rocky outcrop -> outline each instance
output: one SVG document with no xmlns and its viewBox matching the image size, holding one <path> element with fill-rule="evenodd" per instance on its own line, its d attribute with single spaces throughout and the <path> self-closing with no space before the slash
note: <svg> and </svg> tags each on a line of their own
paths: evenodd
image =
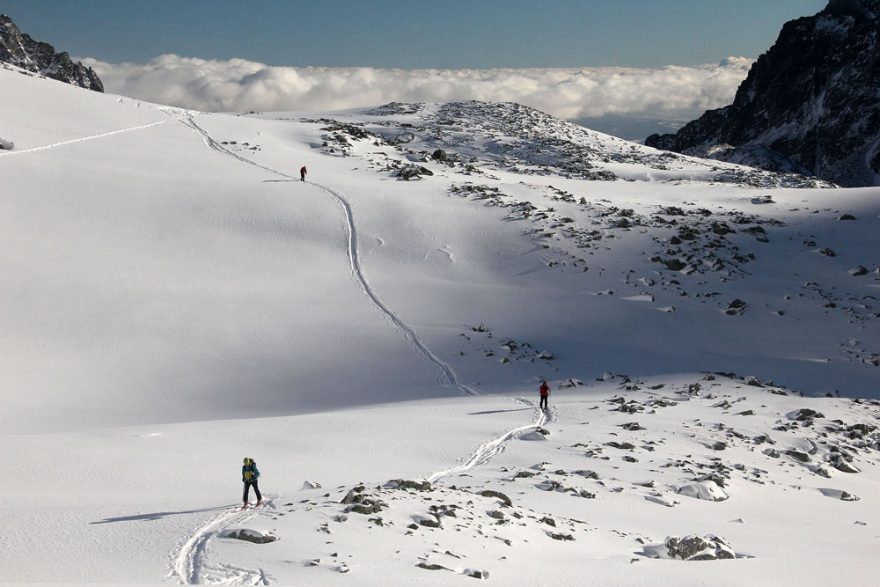
<svg viewBox="0 0 880 587">
<path fill-rule="evenodd" d="M 880 99 L 876 90 L 880 77 L 880 0 L 831 0 L 825 9 L 813 16 L 786 22 L 774 46 L 758 58 L 738 90 L 733 105 L 710 111 L 673 134 L 652 135 L 645 140 L 648 146 L 683 153 L 750 165 L 773 171 L 791 171 L 812 175 L 846 186 L 880 185 Z"/>
<path fill-rule="evenodd" d="M 103 84 L 92 68 L 85 67 L 82 63 L 72 61 L 67 52 L 57 53 L 52 45 L 34 40 L 29 35 L 22 33 L 8 15 L 0 14 L 0 62 L 5 62 L 26 70 L 60 81 L 99 92 L 104 92 Z"/>
</svg>

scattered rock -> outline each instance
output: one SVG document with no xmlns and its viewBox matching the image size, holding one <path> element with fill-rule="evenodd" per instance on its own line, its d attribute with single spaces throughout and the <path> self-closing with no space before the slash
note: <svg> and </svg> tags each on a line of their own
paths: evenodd
<svg viewBox="0 0 880 587">
<path fill-rule="evenodd" d="M 728 306 L 726 310 L 725 309 L 725 314 L 730 315 L 740 315 L 744 312 L 747 307 L 747 303 L 742 300 L 738 299 L 734 299 Z"/>
<path fill-rule="evenodd" d="M 555 540 L 562 541 L 574 541 L 574 537 L 570 534 L 560 533 L 556 533 L 548 531 L 545 533 L 550 537 Z"/>
<path fill-rule="evenodd" d="M 794 449 L 786 450 L 784 454 L 793 458 L 803 463 L 811 462 L 810 456 L 806 453 Z"/>
<path fill-rule="evenodd" d="M 451 570 L 438 564 L 429 564 L 424 562 L 420 562 L 415 566 L 426 570 L 444 570 L 449 571 Z"/>
<path fill-rule="evenodd" d="M 810 420 L 817 418 L 825 418 L 824 414 L 812 409 L 806 408 L 802 408 L 787 414 L 787 418 L 791 420 L 799 421 L 803 421 Z"/>
<path fill-rule="evenodd" d="M 439 518 L 433 514 L 429 514 L 427 515 L 417 515 L 413 516 L 414 522 L 420 526 L 428 527 L 433 528 L 440 528 L 441 524 Z"/>
<path fill-rule="evenodd" d="M 852 502 L 861 500 L 856 496 L 845 491 L 836 489 L 828 488 L 820 488 L 819 491 L 824 495 L 831 498 L 846 501 Z"/>
<path fill-rule="evenodd" d="M 641 426 L 638 422 L 630 422 L 626 423 L 619 425 L 619 426 L 626 430 L 631 431 L 645 430 L 645 428 Z"/>
<path fill-rule="evenodd" d="M 399 479 L 394 479 L 385 483 L 384 487 L 388 489 L 412 489 L 418 491 L 432 491 L 433 487 L 429 481 L 419 481 Z"/>
<path fill-rule="evenodd" d="M 831 458 L 830 462 L 833 467 L 838 470 L 845 473 L 855 474 L 860 472 L 860 470 L 849 462 L 846 459 L 843 455 L 839 454 Z"/>
<path fill-rule="evenodd" d="M 713 535 L 702 537 L 691 535 L 680 539 L 674 536 L 668 538 L 664 544 L 669 558 L 679 558 L 686 561 L 714 560 L 723 559 L 733 559 L 737 557 L 730 545 L 723 539 Z"/>
<path fill-rule="evenodd" d="M 222 538 L 228 538 L 246 541 L 257 544 L 264 544 L 273 542 L 277 540 L 277 537 L 267 533 L 266 534 L 252 529 L 228 529 L 223 531 L 218 535 Z"/>
<path fill-rule="evenodd" d="M 510 498 L 506 495 L 500 492 L 492 490 L 484 490 L 477 493 L 479 495 L 486 497 L 495 498 L 500 500 L 508 507 L 512 506 L 512 502 Z"/>
<path fill-rule="evenodd" d="M 626 442 L 622 442 L 612 441 L 604 444 L 613 448 L 623 450 L 632 450 L 636 447 L 632 443 Z"/>
</svg>

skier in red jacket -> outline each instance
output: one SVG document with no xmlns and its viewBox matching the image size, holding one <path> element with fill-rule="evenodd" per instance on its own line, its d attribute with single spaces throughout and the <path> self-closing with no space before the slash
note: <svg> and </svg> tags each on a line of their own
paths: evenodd
<svg viewBox="0 0 880 587">
<path fill-rule="evenodd" d="M 300 170 L 301 180 L 302 182 L 303 180 L 304 183 L 307 172 L 306 166 L 302 166 Z"/>
<path fill-rule="evenodd" d="M 542 383 L 539 389 L 540 397 L 540 405 L 541 409 L 546 410 L 548 409 L 548 400 L 550 392 L 550 389 L 546 381 L 542 380 Z"/>
</svg>

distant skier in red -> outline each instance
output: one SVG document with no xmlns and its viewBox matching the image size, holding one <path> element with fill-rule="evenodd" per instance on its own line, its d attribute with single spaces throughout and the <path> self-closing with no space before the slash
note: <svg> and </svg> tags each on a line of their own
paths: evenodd
<svg viewBox="0 0 880 587">
<path fill-rule="evenodd" d="M 539 389 L 540 397 L 540 408 L 544 410 L 548 410 L 548 402 L 550 391 L 550 389 L 546 381 L 542 380 L 542 383 Z"/>
<path fill-rule="evenodd" d="M 306 166 L 302 166 L 300 170 L 301 180 L 302 181 L 304 182 L 306 177 L 307 171 Z"/>
</svg>

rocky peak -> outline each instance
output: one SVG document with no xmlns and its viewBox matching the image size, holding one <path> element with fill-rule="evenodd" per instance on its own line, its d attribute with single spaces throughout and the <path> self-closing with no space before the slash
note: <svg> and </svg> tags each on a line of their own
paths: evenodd
<svg viewBox="0 0 880 587">
<path fill-rule="evenodd" d="M 54 47 L 48 43 L 36 41 L 19 29 L 9 16 L 0 13 L 0 62 L 6 62 L 26 70 L 43 75 L 49 78 L 96 91 L 104 92 L 103 84 L 92 68 L 85 67 L 82 63 L 72 61 L 68 53 L 55 51 Z"/>
<path fill-rule="evenodd" d="M 825 9 L 811 17 L 800 18 L 786 23 L 773 47 L 758 58 L 738 90 L 733 105 L 709 111 L 674 134 L 649 136 L 646 142 L 649 146 L 779 171 L 783 170 L 809 174 L 844 185 L 880 185 L 880 99 L 876 91 L 880 75 L 880 0 L 831 0 Z"/>
<path fill-rule="evenodd" d="M 876 0 L 829 0 L 828 6 L 819 14 L 849 16 L 861 19 L 876 19 L 880 14 L 880 1 Z"/>
</svg>

